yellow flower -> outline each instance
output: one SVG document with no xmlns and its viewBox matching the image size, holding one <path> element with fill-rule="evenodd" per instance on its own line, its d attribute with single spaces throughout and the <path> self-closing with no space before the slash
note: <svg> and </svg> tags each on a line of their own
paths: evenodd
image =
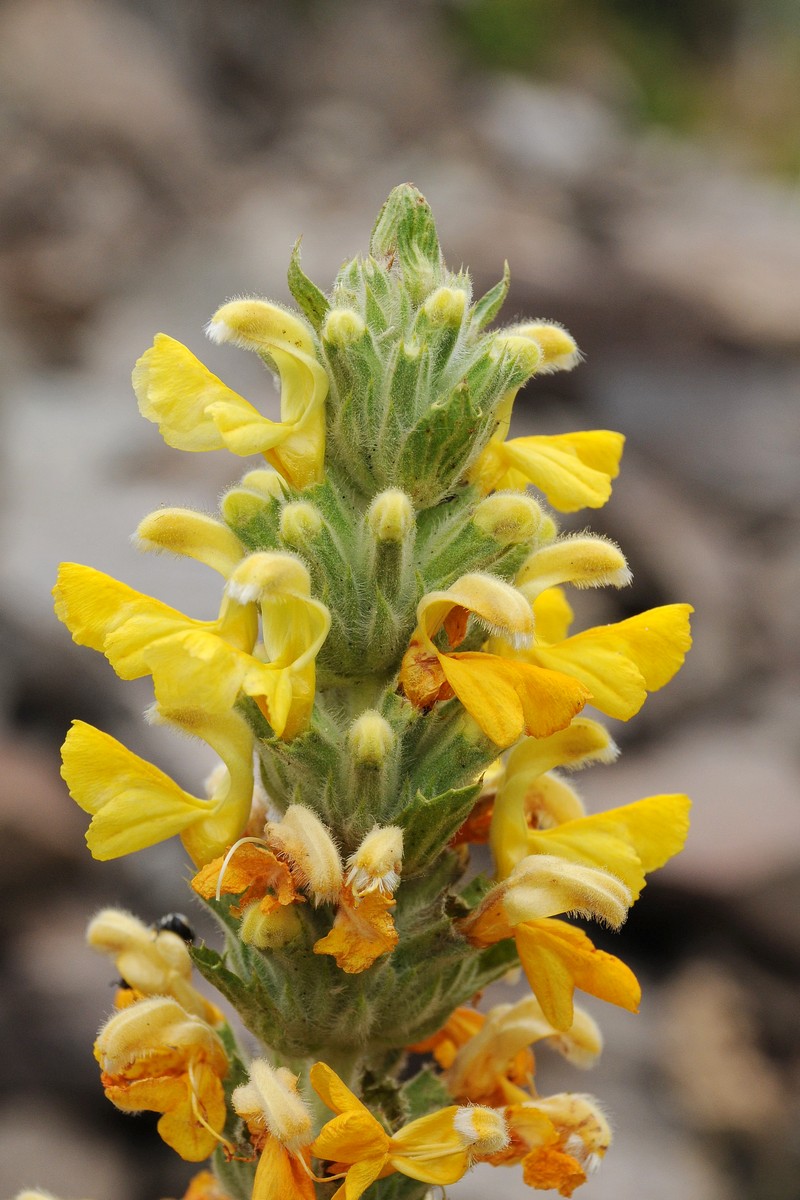
<svg viewBox="0 0 800 1200">
<path fill-rule="evenodd" d="M 665 686 L 679 670 L 691 645 L 689 618 L 693 610 L 689 604 L 672 604 L 658 607 L 619 622 L 591 628 L 570 637 L 566 637 L 572 617 L 572 612 L 560 588 L 552 588 L 542 593 L 533 604 L 537 639 L 529 649 L 518 651 L 507 642 L 492 639 L 491 649 L 531 664 L 566 673 L 583 683 L 591 693 L 591 704 L 610 717 L 627 720 L 639 711 L 648 694 Z"/>
<path fill-rule="evenodd" d="M 603 813 L 573 818 L 551 828 L 527 830 L 527 856 L 522 858 L 461 924 L 462 931 L 471 943 L 485 946 L 513 935 L 526 976 L 547 1018 L 559 1030 L 568 1030 L 573 1018 L 572 997 L 575 987 L 635 1011 L 639 1000 L 638 983 L 621 961 L 596 949 L 584 933 L 550 917 L 571 912 L 600 919 L 617 928 L 645 885 L 645 874 L 660 867 L 682 849 L 688 830 L 689 798 L 682 794 L 653 796 Z M 500 840 L 500 861 L 508 866 L 517 855 L 520 841 L 515 827 L 510 843 Z"/>
<path fill-rule="evenodd" d="M 281 421 L 272 422 L 218 379 L 185 346 L 162 333 L 156 336 L 153 346 L 139 359 L 133 373 L 133 384 L 142 414 L 157 425 L 167 444 L 191 452 L 226 448 L 238 456 L 262 453 L 291 485 L 300 488 L 321 480 L 325 442 L 325 401 L 328 390 L 328 377 L 318 361 L 310 331 L 298 317 L 262 300 L 242 300 L 225 304 L 214 316 L 207 329 L 214 342 L 230 342 L 258 352 L 267 366 L 278 374 L 281 391 Z"/>
<path fill-rule="evenodd" d="M 182 708 L 186 703 L 221 714 L 231 709 L 241 691 L 254 698 L 277 735 L 288 740 L 306 728 L 313 706 L 315 687 L 315 659 L 331 625 L 328 609 L 311 596 L 308 570 L 293 554 L 254 553 L 241 560 L 228 577 L 219 616 L 215 621 L 197 621 L 93 569 L 75 564 L 62 564 L 54 591 L 57 615 L 67 624 L 75 641 L 104 653 L 117 673 L 126 680 L 152 674 L 157 699 L 163 708 Z M 259 606 L 261 611 L 264 645 L 256 648 Z"/>
<path fill-rule="evenodd" d="M 507 875 L 519 861 L 531 852 L 529 837 L 531 825 L 553 824 L 553 812 L 547 813 L 539 783 L 542 776 L 557 766 L 573 770 L 593 762 L 611 762 L 619 752 L 606 730 L 596 722 L 584 717 L 577 717 L 566 728 L 544 739 L 524 739 L 511 753 L 494 799 L 491 821 L 490 840 L 497 875 L 501 878 Z M 575 805 L 569 815 L 574 818 L 583 815 L 582 806 L 575 796 Z"/>
<path fill-rule="evenodd" d="M 504 1121 L 499 1114 L 488 1108 L 451 1106 L 411 1122 L 390 1136 L 368 1110 L 325 1063 L 318 1062 L 310 1070 L 311 1081 L 320 1098 L 338 1115 L 324 1126 L 312 1145 L 312 1153 L 345 1169 L 345 1181 L 331 1200 L 357 1200 L 376 1178 L 397 1171 L 418 1181 L 445 1186 L 455 1182 L 464 1175 L 477 1155 L 496 1152 L 506 1144 L 507 1136 Z"/>
<path fill-rule="evenodd" d="M 248 1068 L 249 1082 L 236 1088 L 231 1097 L 233 1107 L 246 1123 L 253 1145 L 260 1153 L 253 1186 L 252 1200 L 313 1200 L 316 1194 L 309 1164 L 309 1146 L 313 1135 L 311 1115 L 297 1088 L 297 1078 L 286 1068 L 272 1068 L 264 1059 L 255 1059 Z"/>
<path fill-rule="evenodd" d="M 169 996 L 176 1000 L 186 1012 L 214 1025 L 222 1023 L 223 1017 L 218 1008 L 205 999 L 191 984 L 192 964 L 187 945 L 183 938 L 168 929 L 159 930 L 148 926 L 124 910 L 110 908 L 102 910 L 91 921 L 87 931 L 87 941 L 92 948 L 111 957 L 123 981 L 141 997 L 157 995 Z"/>
<path fill-rule="evenodd" d="M 597 949 L 583 932 L 552 917 L 567 913 L 595 918 L 617 928 L 624 920 L 633 898 L 627 886 L 606 871 L 578 865 L 553 855 L 537 854 L 524 858 L 505 880 L 495 886 L 471 914 L 458 923 L 461 931 L 471 944 L 484 947 L 513 936 L 524 972 L 548 1022 L 561 1032 L 573 1025 L 573 994 L 576 987 L 609 1002 L 636 1012 L 641 995 L 639 985 L 631 971 L 618 958 Z"/>
<path fill-rule="evenodd" d="M 74 721 L 62 748 L 62 774 L 74 801 L 92 817 L 86 837 L 89 848 L 95 859 L 106 860 L 139 850 L 179 834 L 188 853 L 198 866 L 212 859 L 240 836 L 249 816 L 253 792 L 253 734 L 245 720 L 235 712 L 215 714 L 189 709 L 160 714 L 164 720 L 205 741 L 220 755 L 227 769 L 221 775 L 210 799 L 199 799 L 186 792 L 158 768 L 133 753 L 115 739 L 84 722 Z"/>
<path fill-rule="evenodd" d="M 313 946 L 314 953 L 333 955 L 339 968 L 350 974 L 360 973 L 371 966 L 378 957 L 393 950 L 399 939 L 390 913 L 395 904 L 393 894 L 400 882 L 403 839 L 402 830 L 395 826 L 375 827 L 364 839 L 347 861 L 347 874 L 338 901 L 338 908 L 332 929 Z"/>
<path fill-rule="evenodd" d="M 456 653 L 452 650 L 463 641 L 470 614 L 491 634 L 524 642 L 533 635 L 533 617 L 527 601 L 511 586 L 487 575 L 469 573 L 446 590 L 425 595 L 417 608 L 418 625 L 401 667 L 400 680 L 408 699 L 419 708 L 455 695 L 487 736 L 500 747 L 510 746 L 524 732 L 540 738 L 566 726 L 589 698 L 588 690 L 565 674 L 481 651 Z M 443 627 L 451 649 L 441 652 L 432 640 Z"/>
<path fill-rule="evenodd" d="M 497 490 L 523 490 L 530 484 L 542 491 L 551 505 L 561 512 L 574 512 L 586 507 L 599 508 L 610 499 L 613 480 L 618 474 L 624 439 L 623 435 L 609 430 L 593 430 L 557 435 L 536 435 L 503 440 L 505 436 L 492 439 L 477 460 L 468 478 L 483 494 Z"/>
<path fill-rule="evenodd" d="M 101 1067 L 103 1087 L 107 1096 L 118 1108 L 131 1112 L 147 1110 L 162 1113 L 157 1128 L 163 1140 L 186 1161 L 198 1162 L 208 1157 L 223 1139 L 226 1110 L 222 1081 L 228 1073 L 228 1058 L 220 1038 L 205 1022 L 185 1012 L 175 1000 L 163 996 L 140 1001 L 113 1016 L 100 1031 L 94 1048 L 95 1056 Z"/>
<path fill-rule="evenodd" d="M 330 629 L 330 613 L 325 605 L 311 597 L 309 573 L 300 560 L 289 554 L 264 552 L 253 554 L 243 561 L 228 581 L 227 591 L 231 599 L 245 607 L 257 601 L 261 611 L 263 644 L 250 653 L 211 631 L 198 628 L 153 644 L 143 653 L 153 676 L 157 699 L 167 706 L 178 703 L 181 697 L 190 694 L 197 705 L 221 713 L 232 707 L 241 692 L 253 698 L 278 737 L 289 740 L 305 730 L 311 717 L 315 695 L 316 657 Z"/>
</svg>

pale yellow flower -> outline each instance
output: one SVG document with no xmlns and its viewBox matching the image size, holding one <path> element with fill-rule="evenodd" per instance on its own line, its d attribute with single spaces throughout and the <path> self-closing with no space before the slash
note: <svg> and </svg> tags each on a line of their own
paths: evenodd
<svg viewBox="0 0 800 1200">
<path fill-rule="evenodd" d="M 142 415 L 157 424 L 167 444 L 190 452 L 225 449 L 242 456 L 262 453 L 289 483 L 300 489 L 321 479 L 325 444 L 325 403 L 329 380 L 318 360 L 310 330 L 300 318 L 264 300 L 232 301 L 219 309 L 209 324 L 208 333 L 216 342 L 231 342 L 257 352 L 279 378 L 281 391 L 281 421 L 272 422 L 210 372 L 184 345 L 163 334 L 157 335 L 152 347 L 139 359 L 133 373 L 133 383 Z"/>
</svg>

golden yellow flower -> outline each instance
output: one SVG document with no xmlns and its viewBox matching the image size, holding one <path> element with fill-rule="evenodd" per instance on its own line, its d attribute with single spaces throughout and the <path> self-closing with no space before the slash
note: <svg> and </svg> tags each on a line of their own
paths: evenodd
<svg viewBox="0 0 800 1200">
<path fill-rule="evenodd" d="M 557 1190 L 562 1196 L 570 1197 L 575 1189 L 585 1183 L 589 1173 L 596 1169 L 608 1149 L 612 1137 L 610 1127 L 596 1100 L 591 1096 L 575 1093 L 562 1093 L 506 1106 L 503 1111 L 509 1130 L 509 1143 L 503 1150 L 484 1159 L 494 1165 L 522 1164 L 524 1183 L 538 1190 Z"/>
<path fill-rule="evenodd" d="M 311 1115 L 297 1089 L 297 1077 L 285 1068 L 274 1069 L 264 1059 L 254 1059 L 248 1068 L 249 1082 L 236 1088 L 230 1100 L 236 1112 L 246 1123 L 253 1145 L 260 1153 L 253 1186 L 252 1200 L 313 1200 L 316 1194 L 309 1162 L 309 1146 L 313 1135 Z"/>
<path fill-rule="evenodd" d="M 86 836 L 91 855 L 100 860 L 111 859 L 150 846 L 178 834 L 196 865 L 208 862 L 239 837 L 248 820 L 253 794 L 253 734 L 245 720 L 234 711 L 218 715 L 196 710 L 180 710 L 161 714 L 161 719 L 207 742 L 220 756 L 227 768 L 218 776 L 213 793 L 208 799 L 197 798 L 184 790 L 158 768 L 132 752 L 114 738 L 83 722 L 74 721 L 62 748 L 62 775 L 76 804 L 93 816 Z"/>
<path fill-rule="evenodd" d="M 591 704 L 610 717 L 627 720 L 639 711 L 648 694 L 665 686 L 679 670 L 691 645 L 689 618 L 694 609 L 689 604 L 672 604 L 658 607 L 619 622 L 590 628 L 572 636 L 567 636 L 573 613 L 560 588 L 551 588 L 542 593 L 532 604 L 537 631 L 534 644 L 528 649 L 515 649 L 508 639 L 492 639 L 488 647 L 494 652 L 569 675 L 583 683 L 591 694 Z"/>
<path fill-rule="evenodd" d="M 640 989 L 633 973 L 618 958 L 597 949 L 582 931 L 552 917 L 567 913 L 596 918 L 616 928 L 624 921 L 633 898 L 627 886 L 606 871 L 578 865 L 553 855 L 539 854 L 525 857 L 504 881 L 496 885 L 470 915 L 458 923 L 462 933 L 472 945 L 487 946 L 513 936 L 524 972 L 548 1022 L 558 1030 L 567 1031 L 573 1023 L 573 994 L 576 987 L 635 1012 L 638 1008 Z"/>
<path fill-rule="evenodd" d="M 345 1181 L 331 1200 L 357 1200 L 376 1178 L 396 1171 L 423 1182 L 445 1186 L 455 1182 L 468 1170 L 476 1156 L 499 1151 L 507 1141 L 505 1124 L 501 1115 L 488 1108 L 450 1106 L 411 1122 L 390 1136 L 368 1110 L 325 1063 L 318 1062 L 310 1070 L 311 1083 L 320 1097 L 337 1115 L 324 1126 L 312 1145 L 312 1153 L 345 1169 Z"/>
<path fill-rule="evenodd" d="M 467 574 L 445 591 L 427 593 L 417 608 L 418 625 L 401 667 L 400 680 L 408 699 L 419 708 L 455 695 L 487 736 L 501 748 L 511 745 L 525 732 L 540 738 L 566 726 L 590 697 L 587 689 L 563 673 L 481 651 L 454 653 L 455 648 L 463 641 L 470 614 L 490 634 L 519 642 L 529 641 L 533 633 L 533 617 L 527 601 L 511 586 L 489 575 Z M 444 628 L 451 649 L 441 651 L 432 639 Z"/>
</svg>

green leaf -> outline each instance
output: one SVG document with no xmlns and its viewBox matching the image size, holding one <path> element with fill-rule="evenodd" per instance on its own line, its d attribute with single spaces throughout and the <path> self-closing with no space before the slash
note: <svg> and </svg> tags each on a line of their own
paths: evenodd
<svg viewBox="0 0 800 1200">
<path fill-rule="evenodd" d="M 438 856 L 469 815 L 481 790 L 481 783 L 455 789 L 451 789 L 429 799 L 419 790 L 410 804 L 398 814 L 394 821 L 404 830 L 404 872 L 411 873 L 422 870 Z"/>
<path fill-rule="evenodd" d="M 438 1074 L 431 1068 L 425 1068 L 402 1087 L 402 1095 L 409 1111 L 409 1120 L 413 1120 L 452 1104 L 452 1099 Z"/>
<path fill-rule="evenodd" d="M 473 324 L 482 329 L 493 320 L 506 300 L 510 284 L 510 270 L 507 260 L 504 264 L 504 271 L 502 279 L 482 297 L 475 303 L 471 310 L 471 317 Z"/>
<path fill-rule="evenodd" d="M 328 300 L 320 289 L 305 275 L 300 266 L 300 240 L 299 237 L 293 248 L 287 275 L 289 289 L 293 297 L 318 334 L 330 308 Z"/>
</svg>

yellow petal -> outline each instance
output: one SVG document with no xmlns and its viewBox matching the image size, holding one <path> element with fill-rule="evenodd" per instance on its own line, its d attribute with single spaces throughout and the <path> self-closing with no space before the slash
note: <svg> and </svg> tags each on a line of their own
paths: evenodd
<svg viewBox="0 0 800 1200">
<path fill-rule="evenodd" d="M 591 692 L 593 705 L 610 716 L 627 720 L 639 710 L 647 694 L 664 686 L 679 670 L 690 647 L 689 616 L 693 610 L 690 605 L 676 604 L 653 609 L 621 622 L 592 628 L 552 646 L 537 645 L 529 653 L 530 658 L 544 666 L 568 672 L 585 683 Z"/>
<path fill-rule="evenodd" d="M 417 618 L 424 643 L 430 648 L 430 640 L 441 627 L 451 610 L 461 608 L 477 617 L 490 634 L 504 635 L 514 642 L 528 643 L 533 635 L 534 625 L 530 605 L 523 595 L 510 585 L 494 577 L 474 572 L 462 577 L 447 589 L 426 594 L 418 605 Z"/>
<path fill-rule="evenodd" d="M 161 508 L 143 518 L 138 527 L 134 538 L 136 545 L 143 550 L 164 551 L 193 558 L 204 563 L 227 578 L 245 555 L 245 550 L 238 538 L 226 525 L 202 513 L 180 508 Z"/>
<path fill-rule="evenodd" d="M 563 641 L 567 636 L 575 616 L 562 587 L 553 587 L 540 594 L 533 603 L 536 639 L 537 644 L 551 644 Z"/>
<path fill-rule="evenodd" d="M 518 925 L 515 931 L 516 943 L 526 977 L 547 1019 L 558 1030 L 568 1030 L 574 1022 L 573 994 L 576 987 L 597 997 L 633 1012 L 638 1011 L 641 990 L 635 976 L 621 960 L 596 948 L 586 934 L 562 921 L 546 919 Z"/>
<path fill-rule="evenodd" d="M 163 1140 L 186 1161 L 197 1162 L 207 1159 L 219 1143 L 227 1114 L 223 1087 L 221 1081 L 208 1064 L 199 1063 L 193 1065 L 185 1100 L 183 1104 L 166 1112 L 158 1122 L 158 1131 Z M 215 1137 L 207 1125 L 220 1136 Z"/>
<path fill-rule="evenodd" d="M 381 955 L 391 952 L 397 944 L 398 938 L 390 910 L 394 907 L 394 900 L 378 891 L 371 891 L 356 902 L 350 884 L 343 889 L 333 927 L 329 933 L 314 944 L 313 950 L 315 954 L 326 954 L 334 956 L 337 966 L 349 974 L 359 973 L 370 967 Z"/>
<path fill-rule="evenodd" d="M 258 352 L 270 353 L 277 347 L 299 350 L 314 355 L 314 343 L 309 329 L 299 315 L 272 302 L 259 298 L 244 298 L 227 302 L 219 308 L 209 322 L 206 331 L 211 340 L 219 344 L 229 342 L 242 348 Z"/>
<path fill-rule="evenodd" d="M 150 610 L 154 616 L 167 621 L 171 619 L 185 623 L 187 619 L 181 613 L 93 568 L 76 563 L 62 563 L 59 569 L 57 581 L 53 591 L 56 615 L 67 626 L 76 642 L 101 652 L 105 651 L 105 640 L 110 630 L 127 614 L 135 608 Z"/>
<path fill-rule="evenodd" d="M 341 1195 L 346 1200 L 357 1200 L 378 1177 L 384 1169 L 386 1162 L 386 1155 L 376 1158 L 371 1158 L 356 1163 L 348 1170 L 345 1184 L 335 1194 L 332 1200 Z"/>
<path fill-rule="evenodd" d="M 530 852 L 554 854 L 576 861 L 601 866 L 618 876 L 630 888 L 635 900 L 644 885 L 644 874 L 662 866 L 683 848 L 688 831 L 691 802 L 687 796 L 680 794 L 651 796 L 634 803 L 567 822 L 551 830 L 529 831 Z"/>
<path fill-rule="evenodd" d="M 62 748 L 63 764 L 61 773 L 73 798 L 83 810 L 94 815 L 87 834 L 87 843 L 94 857 L 101 860 L 118 857 L 157 843 L 183 831 L 187 826 L 209 814 L 211 805 L 188 794 L 155 766 L 134 754 L 115 739 L 87 724 L 75 721 Z"/>
<path fill-rule="evenodd" d="M 617 929 L 622 924 L 633 901 L 630 889 L 617 877 L 604 868 L 579 864 L 560 855 L 546 854 L 532 854 L 523 859 L 504 882 L 494 889 L 503 895 L 503 907 L 512 926 L 531 920 L 571 913 L 600 920 Z M 638 859 L 630 848 L 626 847 L 640 872 Z"/>
<path fill-rule="evenodd" d="M 529 664 L 480 652 L 467 652 L 438 656 L 445 677 L 464 707 L 492 741 L 504 748 L 512 744 L 525 732 L 534 737 L 545 737 L 566 726 L 588 700 L 589 694 L 583 685 L 559 671 L 541 670 Z"/>
<path fill-rule="evenodd" d="M 552 855 L 571 863 L 580 864 L 609 872 L 624 884 L 630 893 L 632 903 L 640 894 L 645 885 L 645 874 L 638 854 L 623 830 L 612 822 L 607 825 L 600 821 L 593 825 L 594 817 L 584 817 L 549 830 L 529 832 L 528 841 L 529 853 L 536 855 Z"/>
<path fill-rule="evenodd" d="M 225 442 L 208 410 L 214 404 L 224 404 L 240 413 L 241 417 L 259 418 L 260 414 L 249 403 L 219 380 L 183 344 L 162 333 L 155 336 L 153 345 L 137 362 L 133 372 L 132 381 L 142 415 L 159 426 L 159 431 L 168 445 L 187 451 L 209 451 L 225 448 Z"/>
<path fill-rule="evenodd" d="M 575 512 L 585 507 L 598 508 L 607 502 L 611 493 L 611 481 L 617 476 L 624 440 L 621 434 L 605 430 L 595 430 L 551 436 L 534 436 L 512 439 L 502 444 L 501 452 L 506 470 L 495 486 L 503 488 L 522 488 L 531 483 L 543 492 L 551 504 L 561 512 Z"/>
<path fill-rule="evenodd" d="M 471 1165 L 471 1159 L 468 1152 L 462 1149 L 448 1154 L 433 1155 L 428 1159 L 421 1157 L 410 1157 L 393 1153 L 389 1160 L 396 1170 L 409 1177 L 422 1182 L 444 1186 L 452 1184 L 462 1178 Z"/>
<path fill-rule="evenodd" d="M 374 1121 L 366 1108 L 362 1103 L 327 1064 L 321 1061 L 314 1064 L 310 1070 L 309 1077 L 312 1085 L 317 1093 L 326 1105 L 336 1113 L 342 1113 L 354 1111 L 364 1114 Z"/>
</svg>

